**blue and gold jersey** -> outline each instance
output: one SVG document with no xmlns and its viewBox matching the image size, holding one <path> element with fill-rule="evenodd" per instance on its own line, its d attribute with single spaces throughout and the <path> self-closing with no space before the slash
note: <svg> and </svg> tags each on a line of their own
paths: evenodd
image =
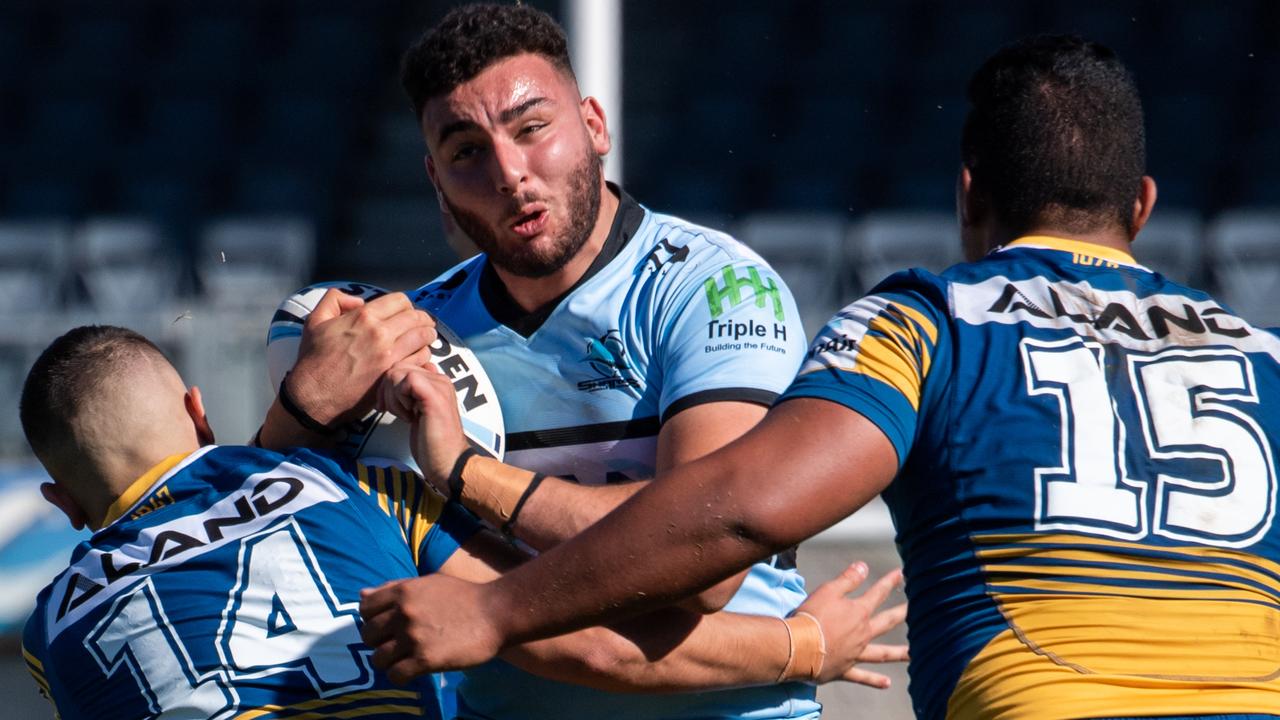
<svg viewBox="0 0 1280 720">
<path fill-rule="evenodd" d="M 792 296 L 782 280 L 758 255 L 728 235 L 649 211 L 621 192 L 621 202 L 604 248 L 578 284 L 540 312 L 520 311 L 482 255 L 465 262 L 410 295 L 417 306 L 431 312 L 457 333 L 479 360 L 500 398 L 507 438 L 506 463 L 591 484 L 654 477 L 658 433 L 663 422 L 683 409 L 713 401 L 744 401 L 771 404 L 790 382 L 802 358 L 806 340 Z M 536 678 L 499 661 L 468 671 L 459 690 L 462 716 L 482 718 L 607 717 L 617 718 L 806 717 L 818 711 L 813 688 L 799 683 L 728 691 L 660 696 L 612 694 Z M 804 585 L 789 555 L 755 566 L 727 608 L 742 613 L 784 616 L 805 600 Z"/>
<path fill-rule="evenodd" d="M 1049 237 L 1024 237 L 974 263 L 958 265 L 939 276 L 917 270 L 896 274 L 837 315 L 815 339 L 804 367 L 783 399 L 815 396 L 846 405 L 878 425 L 897 450 L 901 470 L 883 495 L 892 511 L 908 581 L 912 699 L 921 718 L 1080 718 L 1275 712 L 1280 703 L 1280 528 L 1275 527 L 1277 442 L 1280 437 L 1280 339 L 1251 326 L 1206 295 L 1168 281 L 1117 250 Z"/>
<path fill-rule="evenodd" d="M 435 682 L 429 677 L 402 688 L 371 668 L 371 650 L 360 641 L 359 590 L 438 569 L 476 527 L 472 519 L 427 490 L 421 478 L 403 470 L 341 462 L 302 449 L 286 456 L 254 448 L 209 446 L 189 455 L 170 458 L 139 479 L 111 509 L 104 527 L 76 549 L 69 565 L 41 594 L 24 634 L 23 653 L 30 671 L 63 720 L 190 717 L 260 719 L 315 717 L 386 718 L 441 717 Z"/>
</svg>

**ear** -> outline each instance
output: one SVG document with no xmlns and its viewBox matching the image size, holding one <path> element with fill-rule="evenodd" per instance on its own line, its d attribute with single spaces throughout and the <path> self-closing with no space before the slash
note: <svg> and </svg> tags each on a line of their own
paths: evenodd
<svg viewBox="0 0 1280 720">
<path fill-rule="evenodd" d="M 192 386 L 185 395 L 184 399 L 186 410 L 192 421 L 196 432 L 197 438 L 202 446 L 210 445 L 215 443 L 215 438 L 204 409 L 201 393 L 198 387 Z"/>
<path fill-rule="evenodd" d="M 977 199 L 973 189 L 973 180 L 971 172 L 967 166 L 962 165 L 957 179 L 956 194 L 956 203 L 958 218 L 962 227 L 974 225 L 982 221 L 985 213 L 985 207 Z"/>
<path fill-rule="evenodd" d="M 1135 199 L 1132 218 L 1130 225 L 1130 238 L 1131 243 L 1148 221 L 1156 203 L 1158 193 L 1156 183 L 1152 177 L 1145 175 L 1141 178 L 1138 195 Z"/>
<path fill-rule="evenodd" d="M 428 152 L 423 159 L 425 168 L 436 195 L 439 208 L 442 214 L 447 217 L 451 214 L 448 205 L 445 201 L 438 177 L 436 168 L 433 157 Z"/>
<path fill-rule="evenodd" d="M 592 146 L 597 155 L 606 155 L 611 148 L 611 140 L 603 107 L 596 98 L 588 96 L 581 101 L 580 110 L 584 124 L 587 129 Z"/>
<path fill-rule="evenodd" d="M 55 506 L 65 514 L 73 527 L 77 530 L 82 529 L 88 525 L 88 519 L 87 514 L 67 491 L 55 483 L 47 482 L 41 484 L 40 489 L 44 499 Z"/>
</svg>

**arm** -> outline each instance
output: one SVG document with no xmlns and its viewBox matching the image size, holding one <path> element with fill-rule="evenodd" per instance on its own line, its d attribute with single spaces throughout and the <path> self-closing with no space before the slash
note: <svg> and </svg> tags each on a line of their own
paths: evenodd
<svg viewBox="0 0 1280 720">
<path fill-rule="evenodd" d="M 402 608 L 410 603 L 439 609 L 413 630 L 431 638 L 429 643 L 400 642 L 380 659 L 402 678 L 425 671 L 469 666 L 484 661 L 512 643 L 569 631 L 594 623 L 617 621 L 657 608 L 704 589 L 756 561 L 819 532 L 859 508 L 886 487 L 898 468 L 894 446 L 877 426 L 859 414 L 830 401 L 804 398 L 782 403 L 747 435 L 708 457 L 679 467 L 642 490 L 603 522 L 492 583 L 481 586 L 435 575 L 369 594 L 362 601 L 366 641 L 376 648 L 404 629 Z M 664 563 L 617 562 L 618 548 L 643 548 L 644 555 L 664 557 Z M 760 483 L 761 472 L 788 472 L 804 479 L 780 477 L 774 482 Z M 715 508 L 714 512 L 670 513 L 672 507 Z M 841 438 L 837 453 L 830 443 L 832 437 Z"/>
<path fill-rule="evenodd" d="M 390 293 L 367 302 L 333 288 L 327 292 L 306 319 L 297 361 L 286 380 L 288 392 L 300 409 L 322 425 L 335 429 L 361 417 L 373 407 L 375 390 L 384 372 L 397 362 L 426 363 L 430 355 L 429 345 L 436 339 L 434 319 L 413 307 L 404 293 Z M 332 444 L 335 437 L 308 430 L 286 411 L 278 396 L 269 409 L 258 435 L 258 445 L 277 450 L 292 446 L 325 447 Z"/>
<path fill-rule="evenodd" d="M 871 639 L 899 624 L 906 613 L 903 605 L 876 613 L 901 576 L 890 572 L 856 600 L 844 597 L 866 578 L 866 566 L 858 563 L 818 589 L 799 610 L 810 615 L 785 621 L 773 618 L 722 613 L 702 616 L 669 607 L 611 628 L 597 627 L 509 648 L 500 655 L 522 669 L 545 677 L 614 692 L 674 692 L 775 683 L 781 678 L 821 682 L 842 679 L 883 688 L 889 685 L 887 677 L 855 667 L 855 663 L 906 660 L 906 647 L 868 644 Z M 474 582 L 488 582 L 525 558 L 489 533 L 474 536 L 440 568 L 440 572 Z"/>
</svg>

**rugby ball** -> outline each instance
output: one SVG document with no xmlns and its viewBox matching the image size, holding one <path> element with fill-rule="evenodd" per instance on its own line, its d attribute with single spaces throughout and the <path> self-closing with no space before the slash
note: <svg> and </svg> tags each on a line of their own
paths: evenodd
<svg viewBox="0 0 1280 720">
<path fill-rule="evenodd" d="M 505 432 L 502 414 L 496 393 L 478 359 L 452 330 L 437 320 L 437 340 L 431 347 L 431 363 L 453 380 L 464 433 L 476 448 L 501 460 L 505 449 Z M 315 284 L 302 289 L 285 299 L 278 307 L 271 321 L 266 348 L 268 376 L 272 388 L 278 388 L 284 376 L 296 362 L 305 319 L 328 290 L 334 288 L 368 301 L 386 294 L 387 290 L 365 283 L 341 281 Z M 374 410 L 360 420 L 347 424 L 345 439 L 338 449 L 352 458 L 391 460 L 419 470 L 410 452 L 409 425 L 390 414 Z"/>
</svg>

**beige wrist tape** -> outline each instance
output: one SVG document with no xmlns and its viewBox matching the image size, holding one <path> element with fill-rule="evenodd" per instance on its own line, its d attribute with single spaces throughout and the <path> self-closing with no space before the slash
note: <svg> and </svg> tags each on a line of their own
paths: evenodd
<svg viewBox="0 0 1280 720">
<path fill-rule="evenodd" d="M 495 459 L 478 455 L 468 461 L 462 471 L 463 487 L 462 498 L 463 504 L 496 524 L 502 524 L 510 520 L 522 496 L 534 478 L 535 473 L 505 464 Z"/>
<path fill-rule="evenodd" d="M 826 652 L 823 631 L 817 619 L 808 612 L 798 612 L 783 621 L 788 632 L 790 647 L 787 664 L 779 676 L 778 682 L 797 681 L 813 682 L 818 680 L 824 664 Z"/>
</svg>

